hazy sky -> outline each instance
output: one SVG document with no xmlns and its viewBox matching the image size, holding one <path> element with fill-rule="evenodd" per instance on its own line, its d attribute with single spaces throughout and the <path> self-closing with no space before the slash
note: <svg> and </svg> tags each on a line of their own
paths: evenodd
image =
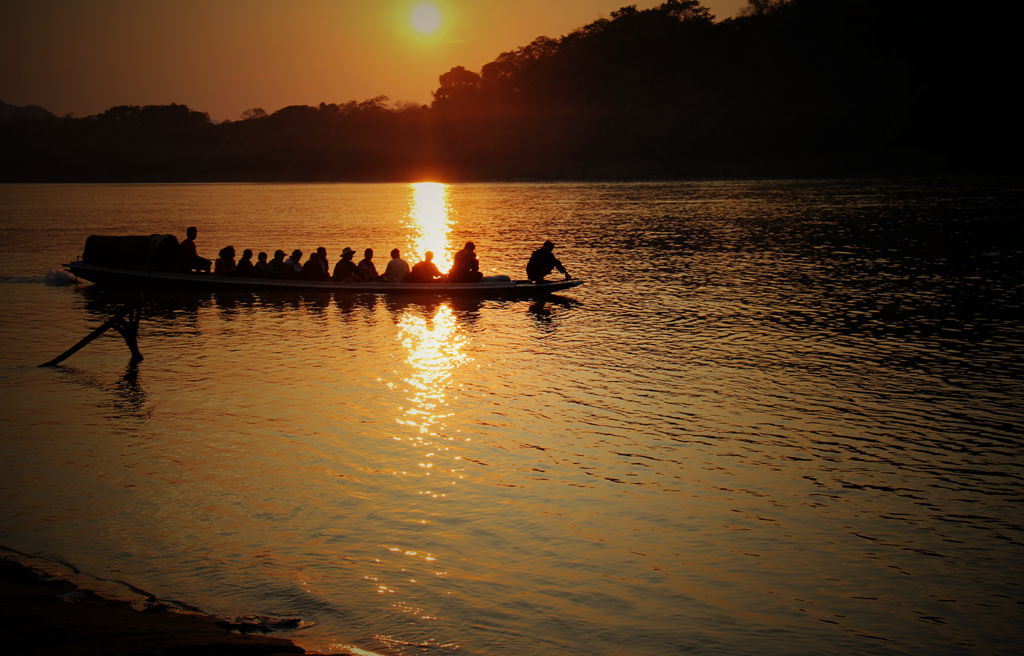
<svg viewBox="0 0 1024 656">
<path fill-rule="evenodd" d="M 662 0 L 438 0 L 434 3 L 442 19 L 439 30 L 424 35 L 415 30 L 408 16 L 423 0 L 0 0 L 0 100 L 15 105 L 40 105 L 57 114 L 90 115 L 114 105 L 181 103 L 210 114 L 214 120 L 233 119 L 248 108 L 261 107 L 270 113 L 286 105 L 363 100 L 384 94 L 395 101 L 429 102 L 439 75 L 458 64 L 475 71 L 501 53 L 525 45 L 539 35 L 558 37 L 630 3 L 642 9 L 659 5 Z M 704 0 L 718 20 L 734 16 L 747 0 Z"/>
</svg>

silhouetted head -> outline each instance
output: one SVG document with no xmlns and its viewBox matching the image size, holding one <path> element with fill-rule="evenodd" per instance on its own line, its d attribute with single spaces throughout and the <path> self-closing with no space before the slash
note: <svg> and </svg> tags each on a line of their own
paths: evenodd
<svg viewBox="0 0 1024 656">
<path fill-rule="evenodd" d="M 285 252 L 280 249 L 276 249 L 274 255 L 274 260 L 278 260 L 278 261 L 282 260 L 285 256 Z"/>
<path fill-rule="evenodd" d="M 395 248 L 391 250 L 390 255 L 393 259 L 396 259 L 400 257 L 400 250 L 397 248 Z"/>
<path fill-rule="evenodd" d="M 316 249 L 316 252 L 322 261 L 326 262 L 328 256 L 326 247 L 321 246 Z"/>
<path fill-rule="evenodd" d="M 364 251 L 364 258 L 367 259 L 372 259 L 374 252 L 372 248 L 366 248 Z"/>
<path fill-rule="evenodd" d="M 341 254 L 341 258 L 345 260 L 352 259 L 355 253 L 354 249 L 349 247 L 345 247 Z"/>
<path fill-rule="evenodd" d="M 555 245 L 552 241 L 548 240 L 546 241 L 545 241 L 542 247 L 545 249 L 549 250 L 553 250 L 555 246 Z"/>
<path fill-rule="evenodd" d="M 433 260 L 434 255 L 432 251 L 427 251 L 424 256 L 425 261 L 429 262 Z"/>
<path fill-rule="evenodd" d="M 194 240 L 197 235 L 197 228 L 193 226 L 189 226 L 186 231 L 186 238 Z"/>
<path fill-rule="evenodd" d="M 219 252 L 219 257 L 224 258 L 222 259 L 234 258 L 235 254 L 235 250 L 231 244 L 222 248 Z"/>
<path fill-rule="evenodd" d="M 470 251 L 474 251 L 475 249 L 475 244 L 470 241 L 465 243 L 464 249 Z"/>
<path fill-rule="evenodd" d="M 297 249 L 294 249 L 290 257 L 296 261 L 300 260 L 303 254 L 301 250 Z"/>
<path fill-rule="evenodd" d="M 266 252 L 260 252 L 257 256 L 258 261 L 261 262 L 266 262 L 267 258 L 268 257 Z"/>
<path fill-rule="evenodd" d="M 242 256 L 242 259 L 246 260 L 251 259 L 253 253 L 251 249 L 244 249 Z"/>
</svg>

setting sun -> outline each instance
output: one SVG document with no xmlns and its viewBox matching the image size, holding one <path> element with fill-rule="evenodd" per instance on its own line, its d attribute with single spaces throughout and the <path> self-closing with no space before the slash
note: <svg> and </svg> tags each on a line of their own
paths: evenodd
<svg viewBox="0 0 1024 656">
<path fill-rule="evenodd" d="M 429 34 L 435 32 L 441 27 L 442 21 L 441 13 L 435 5 L 428 3 L 423 3 L 415 6 L 410 13 L 410 21 L 413 28 L 417 31 L 424 34 Z"/>
</svg>

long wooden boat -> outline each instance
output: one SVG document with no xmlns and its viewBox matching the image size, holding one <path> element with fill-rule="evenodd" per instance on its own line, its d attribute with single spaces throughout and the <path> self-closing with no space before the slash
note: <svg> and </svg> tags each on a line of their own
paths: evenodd
<svg viewBox="0 0 1024 656">
<path fill-rule="evenodd" d="M 326 292 L 490 298 L 539 298 L 580 285 L 583 281 L 575 279 L 535 283 L 525 280 L 500 279 L 469 283 L 349 282 L 212 275 L 214 274 L 177 271 L 167 255 L 178 241 L 171 235 L 155 235 L 148 237 L 89 237 L 82 259 L 65 264 L 65 268 L 76 277 L 104 286 L 132 289 L 190 289 L 206 291 L 309 291 Z M 149 243 L 149 253 L 140 253 Z"/>
</svg>

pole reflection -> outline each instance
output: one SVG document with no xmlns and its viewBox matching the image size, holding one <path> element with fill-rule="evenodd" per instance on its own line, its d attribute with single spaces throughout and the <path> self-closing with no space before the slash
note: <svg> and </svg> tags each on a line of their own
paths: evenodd
<svg viewBox="0 0 1024 656">
<path fill-rule="evenodd" d="M 451 228 L 449 194 L 449 185 L 442 183 L 428 182 L 410 183 L 411 192 L 409 213 L 406 225 L 412 232 L 413 253 L 414 259 L 410 260 L 411 264 L 422 259 L 427 250 L 434 252 L 434 262 L 442 272 L 449 271 L 452 262 L 449 253 L 448 235 Z"/>
</svg>

